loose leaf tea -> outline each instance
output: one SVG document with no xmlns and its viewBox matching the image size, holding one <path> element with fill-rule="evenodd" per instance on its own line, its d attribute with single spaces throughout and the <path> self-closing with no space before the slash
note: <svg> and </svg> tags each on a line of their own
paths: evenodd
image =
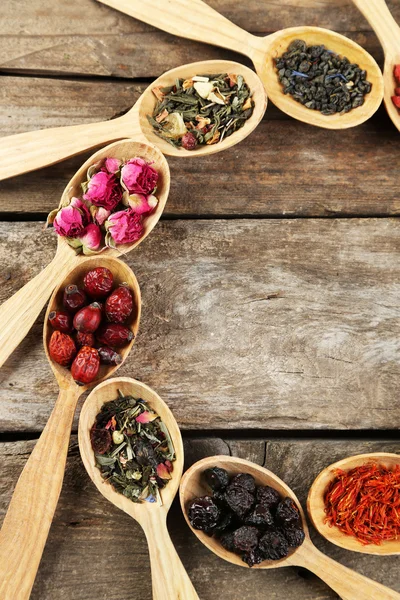
<svg viewBox="0 0 400 600">
<path fill-rule="evenodd" d="M 195 76 L 187 80 L 177 79 L 175 85 L 168 87 L 157 87 L 152 90 L 157 99 L 156 105 L 152 115 L 147 115 L 148 120 L 157 135 L 175 147 L 182 147 L 188 150 L 193 150 L 199 145 L 210 145 L 220 142 L 242 127 L 253 112 L 254 103 L 252 99 L 251 91 L 241 75 L 223 73 L 219 74 Z"/>
<path fill-rule="evenodd" d="M 148 501 L 162 504 L 159 490 L 165 487 L 171 477 L 175 455 L 173 444 L 167 428 L 160 418 L 143 399 L 125 396 L 119 391 L 119 397 L 103 405 L 90 432 L 92 448 L 95 454 L 96 466 L 100 469 L 102 477 L 112 485 L 115 490 L 134 502 Z"/>
<path fill-rule="evenodd" d="M 367 73 L 356 64 L 350 63 L 349 59 L 341 56 L 321 45 L 308 46 L 304 40 L 293 40 L 283 55 L 275 59 L 275 64 L 284 94 L 289 94 L 297 101 L 308 108 L 320 111 L 323 115 L 344 114 L 364 104 L 364 96 L 371 91 L 372 84 L 366 80 Z"/>
</svg>

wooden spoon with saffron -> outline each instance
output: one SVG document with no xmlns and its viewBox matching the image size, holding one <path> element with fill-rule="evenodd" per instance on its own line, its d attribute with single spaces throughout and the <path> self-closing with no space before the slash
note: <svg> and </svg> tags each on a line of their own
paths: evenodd
<svg viewBox="0 0 400 600">
<path fill-rule="evenodd" d="M 43 335 L 44 349 L 60 388 L 60 392 L 52 413 L 23 470 L 17 483 L 0 532 L 0 599 L 5 600 L 28 600 L 33 585 L 61 490 L 64 474 L 72 422 L 79 397 L 87 390 L 114 373 L 125 361 L 131 349 L 138 330 L 141 311 L 141 298 L 139 285 L 133 272 L 125 263 L 112 257 L 98 256 L 83 259 L 71 270 L 53 293 L 46 312 Z M 53 331 L 48 318 L 51 311 L 58 309 L 62 306 L 62 298 L 65 286 L 72 284 L 82 284 L 84 276 L 88 271 L 97 267 L 106 267 L 113 273 L 115 285 L 127 282 L 134 298 L 134 310 L 129 320 L 128 325 L 135 336 L 129 344 L 120 351 L 122 362 L 115 366 L 101 366 L 97 379 L 88 385 L 78 386 L 73 379 L 70 370 L 54 362 L 48 353 L 48 344 Z"/>
<path fill-rule="evenodd" d="M 150 143 L 158 147 L 164 154 L 182 157 L 197 157 L 212 154 L 226 149 L 242 141 L 257 127 L 266 110 L 267 100 L 261 80 L 252 70 L 242 64 L 230 61 L 212 60 L 182 65 L 163 74 L 145 90 L 134 106 L 124 115 L 115 119 L 103 122 L 41 130 L 18 134 L 0 139 L 0 180 L 24 173 L 59 162 L 70 157 L 112 141 L 128 137 L 134 138 L 137 142 Z M 152 91 L 153 87 L 165 87 L 173 85 L 177 78 L 188 79 L 197 74 L 225 73 L 243 74 L 244 79 L 251 89 L 254 102 L 254 109 L 252 115 L 238 131 L 216 144 L 199 146 L 193 152 L 182 148 L 176 148 L 156 135 L 147 119 L 147 115 L 152 115 L 157 100 Z"/>
<path fill-rule="evenodd" d="M 335 477 L 335 470 L 339 469 L 347 471 L 370 462 L 375 462 L 383 465 L 390 469 L 397 465 L 400 465 L 400 455 L 388 453 L 376 453 L 372 454 L 365 454 L 349 457 L 333 464 L 324 469 L 316 478 L 310 489 L 307 502 L 307 507 L 309 516 L 313 524 L 320 534 L 334 544 L 345 549 L 367 554 L 378 555 L 400 555 L 400 540 L 396 540 L 386 541 L 379 545 L 370 544 L 366 545 L 361 544 L 356 538 L 343 533 L 336 527 L 330 527 L 325 521 L 325 510 L 324 495 L 327 487 Z"/>
<path fill-rule="evenodd" d="M 117 507 L 127 513 L 140 524 L 144 531 L 149 547 L 152 575 L 153 600 L 199 600 L 196 592 L 184 568 L 169 536 L 166 523 L 167 514 L 178 489 L 182 473 L 184 459 L 182 438 L 174 416 L 164 401 L 147 385 L 130 378 L 121 377 L 106 381 L 95 388 L 88 397 L 82 409 L 79 424 L 79 444 L 82 460 L 90 477 L 102 495 Z M 173 464 L 172 478 L 161 492 L 162 506 L 157 503 L 135 503 L 116 491 L 109 482 L 105 482 L 95 464 L 95 458 L 90 439 L 90 430 L 103 404 L 118 397 L 118 389 L 124 394 L 145 400 L 160 417 L 168 429 L 176 455 L 176 459 Z"/>
<path fill-rule="evenodd" d="M 327 29 L 303 26 L 284 29 L 262 38 L 253 35 L 235 25 L 201 0 L 175 0 L 167 2 L 163 0 L 98 0 L 101 2 L 158 28 L 178 36 L 223 47 L 244 54 L 252 60 L 270 100 L 285 113 L 305 123 L 331 129 L 343 129 L 359 125 L 371 117 L 381 104 L 383 93 L 383 77 L 378 65 L 371 55 L 360 46 L 346 37 Z M 354 62 L 367 71 L 367 78 L 372 84 L 372 91 L 365 96 L 365 101 L 363 105 L 343 115 L 336 114 L 328 116 L 307 108 L 296 101 L 289 94 L 285 95 L 279 82 L 273 59 L 283 53 L 294 39 L 302 39 L 309 45 L 323 45 Z"/>
<path fill-rule="evenodd" d="M 58 236 L 57 252 L 54 258 L 45 269 L 0 306 L 0 368 L 6 360 L 27 334 L 54 289 L 64 278 L 70 269 L 79 264 L 86 259 L 81 255 L 76 255 L 74 251 L 63 238 Z M 87 168 L 105 157 L 112 157 L 124 160 L 137 156 L 141 157 L 151 164 L 159 173 L 157 192 L 158 204 L 154 211 L 144 221 L 144 235 L 137 241 L 131 244 L 119 245 L 117 249 L 107 248 L 101 253 L 101 257 L 116 256 L 122 256 L 136 247 L 148 236 L 158 222 L 163 211 L 168 197 L 170 184 L 170 173 L 168 163 L 159 149 L 153 146 L 130 140 L 124 140 L 107 146 L 90 157 L 74 175 L 64 190 L 61 200 L 60 205 L 67 204 L 73 196 L 81 196 L 81 183 L 86 180 Z"/>
<path fill-rule="evenodd" d="M 333 560 L 322 553 L 315 547 L 311 541 L 304 513 L 298 499 L 290 488 L 272 472 L 251 462 L 238 458 L 226 456 L 215 456 L 206 458 L 194 464 L 183 476 L 180 488 L 180 500 L 183 513 L 191 530 L 205 546 L 221 558 L 233 564 L 247 568 L 247 564 L 242 561 L 241 557 L 224 549 L 216 538 L 207 536 L 204 532 L 195 529 L 191 526 L 187 514 L 188 506 L 194 498 L 210 494 L 210 490 L 201 474 L 208 468 L 217 466 L 226 470 L 230 476 L 243 472 L 251 474 L 255 479 L 257 485 L 268 485 L 273 487 L 284 497 L 288 496 L 293 499 L 299 509 L 305 534 L 305 540 L 301 546 L 296 549 L 292 549 L 287 557 L 276 561 L 266 560 L 252 569 L 269 569 L 290 566 L 300 566 L 312 571 L 328 585 L 344 600 L 372 599 L 377 600 L 400 600 L 400 594 L 374 581 L 363 576 Z"/>
</svg>

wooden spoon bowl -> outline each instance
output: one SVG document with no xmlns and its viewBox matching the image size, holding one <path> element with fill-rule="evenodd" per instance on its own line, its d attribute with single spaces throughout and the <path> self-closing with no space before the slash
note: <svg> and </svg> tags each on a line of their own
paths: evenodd
<svg viewBox="0 0 400 600">
<path fill-rule="evenodd" d="M 178 425 L 166 403 L 148 386 L 136 380 L 124 377 L 120 377 L 103 382 L 94 389 L 88 397 L 81 411 L 78 434 L 81 457 L 89 476 L 102 495 L 114 505 L 128 514 L 142 526 L 148 541 L 152 568 L 153 596 L 154 600 L 198 600 L 198 597 L 178 556 L 167 531 L 166 520 L 167 514 L 178 489 L 183 469 L 184 456 L 182 439 Z M 118 389 L 124 394 L 144 399 L 160 417 L 167 427 L 175 449 L 176 459 L 173 464 L 172 478 L 161 492 L 162 505 L 147 502 L 135 503 L 116 491 L 110 483 L 104 481 L 95 463 L 95 458 L 90 439 L 90 430 L 103 404 L 118 397 Z"/>
<path fill-rule="evenodd" d="M 325 508 L 324 497 L 325 491 L 328 486 L 335 478 L 335 470 L 339 469 L 347 471 L 370 462 L 376 462 L 390 468 L 400 464 L 400 455 L 388 453 L 375 453 L 371 454 L 363 454 L 349 457 L 332 464 L 326 468 L 317 476 L 310 489 L 307 501 L 307 508 L 309 516 L 314 526 L 320 534 L 334 544 L 346 549 L 366 554 L 379 555 L 400 555 L 400 540 L 396 540 L 386 541 L 379 545 L 370 544 L 366 545 L 361 544 L 356 538 L 342 533 L 338 528 L 329 526 L 325 521 Z"/>
<path fill-rule="evenodd" d="M 276 561 L 266 560 L 252 569 L 267 569 L 291 566 L 300 566 L 310 570 L 322 579 L 344 600 L 360 600 L 360 598 L 372 598 L 376 600 L 400 600 L 400 594 L 357 573 L 324 555 L 315 547 L 311 541 L 303 510 L 295 494 L 280 478 L 270 471 L 246 460 L 228 456 L 214 456 L 202 459 L 193 465 L 183 476 L 180 488 L 180 503 L 187 523 L 194 534 L 206 547 L 219 557 L 229 562 L 242 567 L 249 568 L 241 559 L 241 557 L 224 549 L 217 539 L 193 528 L 188 519 L 187 512 L 188 506 L 195 497 L 209 495 L 211 491 L 202 479 L 202 473 L 208 468 L 217 466 L 226 470 L 232 476 L 241 472 L 250 473 L 255 479 L 257 485 L 269 485 L 275 488 L 283 497 L 288 496 L 294 501 L 299 509 L 305 534 L 305 541 L 300 547 L 291 551 L 287 557 Z"/>
</svg>

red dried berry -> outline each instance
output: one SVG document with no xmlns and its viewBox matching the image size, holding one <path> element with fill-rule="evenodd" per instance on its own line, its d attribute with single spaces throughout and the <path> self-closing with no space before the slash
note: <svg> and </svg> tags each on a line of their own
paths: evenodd
<svg viewBox="0 0 400 600">
<path fill-rule="evenodd" d="M 107 346 L 103 346 L 98 349 L 99 357 L 100 355 L 100 360 L 102 364 L 112 365 L 116 365 L 122 363 L 122 357 L 116 352 L 111 348 Z"/>
<path fill-rule="evenodd" d="M 396 96 L 400 96 L 400 87 L 396 87 L 395 90 L 395 94 Z"/>
<path fill-rule="evenodd" d="M 63 366 L 66 366 L 70 364 L 76 354 L 76 348 L 75 343 L 71 336 L 67 334 L 57 330 L 52 333 L 49 343 L 49 353 L 51 358 L 57 363 Z"/>
<path fill-rule="evenodd" d="M 394 68 L 394 76 L 396 80 L 396 82 L 400 83 L 400 64 L 396 64 Z"/>
<path fill-rule="evenodd" d="M 187 132 L 181 139 L 181 144 L 183 148 L 190 151 L 195 149 L 197 145 L 197 140 L 193 133 Z"/>
<path fill-rule="evenodd" d="M 65 311 L 51 311 L 49 315 L 49 321 L 53 328 L 64 333 L 71 333 L 73 328 L 72 325 L 72 319 L 71 314 Z"/>
<path fill-rule="evenodd" d="M 87 301 L 86 294 L 75 285 L 71 284 L 66 287 L 64 291 L 63 304 L 66 309 L 71 312 L 75 312 L 85 305 L 86 301 Z"/>
<path fill-rule="evenodd" d="M 400 96 L 396 96 L 398 95 L 391 97 L 393 104 L 398 108 L 400 108 Z"/>
<path fill-rule="evenodd" d="M 107 324 L 100 327 L 96 334 L 97 340 L 102 344 L 113 347 L 121 347 L 126 345 L 134 338 L 134 334 L 130 329 L 125 326 L 118 324 Z"/>
<path fill-rule="evenodd" d="M 90 383 L 95 380 L 98 374 L 100 366 L 100 358 L 97 350 L 88 346 L 83 346 L 79 351 L 72 364 L 71 371 L 72 376 L 78 385 L 84 385 Z"/>
<path fill-rule="evenodd" d="M 100 455 L 104 454 L 111 448 L 112 444 L 112 437 L 110 431 L 106 429 L 97 429 L 96 422 L 92 427 L 90 431 L 90 436 L 92 448 L 95 453 Z"/>
<path fill-rule="evenodd" d="M 95 344 L 95 337 L 93 333 L 87 333 L 79 330 L 76 336 L 76 340 L 78 347 L 87 346 L 93 347 Z"/>
<path fill-rule="evenodd" d="M 99 327 L 101 320 L 102 315 L 100 305 L 96 302 L 80 309 L 75 315 L 73 322 L 74 327 L 77 331 L 81 331 L 85 333 L 93 333 Z"/>
<path fill-rule="evenodd" d="M 125 285 L 121 285 L 115 290 L 112 293 L 107 299 L 105 303 L 105 310 L 107 318 L 110 322 L 117 323 L 123 323 L 131 315 L 133 308 L 133 297 L 129 288 Z"/>
<path fill-rule="evenodd" d="M 87 293 L 94 298 L 102 298 L 106 296 L 111 292 L 113 285 L 113 275 L 110 270 L 104 267 L 99 267 L 89 271 L 84 278 L 84 288 Z"/>
</svg>

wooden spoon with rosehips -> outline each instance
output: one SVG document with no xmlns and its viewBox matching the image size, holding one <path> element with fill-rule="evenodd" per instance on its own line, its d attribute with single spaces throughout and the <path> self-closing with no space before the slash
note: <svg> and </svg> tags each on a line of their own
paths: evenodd
<svg viewBox="0 0 400 600">
<path fill-rule="evenodd" d="M 46 268 L 0 306 L 0 321 L 1 325 L 0 340 L 0 367 L 25 337 L 54 289 L 74 266 L 80 265 L 84 257 L 77 255 L 75 251 L 67 242 L 65 237 L 58 236 L 58 243 L 56 255 Z M 120 256 L 129 252 L 137 246 L 149 235 L 156 225 L 164 209 L 168 197 L 170 184 L 170 173 L 168 164 L 164 156 L 158 148 L 131 140 L 124 140 L 107 146 L 90 157 L 75 174 L 66 187 L 61 198 L 60 207 L 68 205 L 72 198 L 82 196 L 81 184 L 85 181 L 89 167 L 106 158 L 114 158 L 120 160 L 126 160 L 132 157 L 140 157 L 150 164 L 158 172 L 157 191 L 157 204 L 153 211 L 143 220 L 143 233 L 140 238 L 132 243 L 120 244 L 115 248 L 108 247 L 101 251 L 101 256 Z"/>
<path fill-rule="evenodd" d="M 133 271 L 119 259 L 103 256 L 80 259 L 78 265 L 71 270 L 53 293 L 46 312 L 43 337 L 45 351 L 60 388 L 60 392 L 52 413 L 40 437 L 19 478 L 0 533 L 0 597 L 21 600 L 29 598 L 61 490 L 67 455 L 71 428 L 78 398 L 88 389 L 113 374 L 126 359 L 132 347 L 139 325 L 141 310 L 141 298 L 139 286 Z"/>
</svg>

